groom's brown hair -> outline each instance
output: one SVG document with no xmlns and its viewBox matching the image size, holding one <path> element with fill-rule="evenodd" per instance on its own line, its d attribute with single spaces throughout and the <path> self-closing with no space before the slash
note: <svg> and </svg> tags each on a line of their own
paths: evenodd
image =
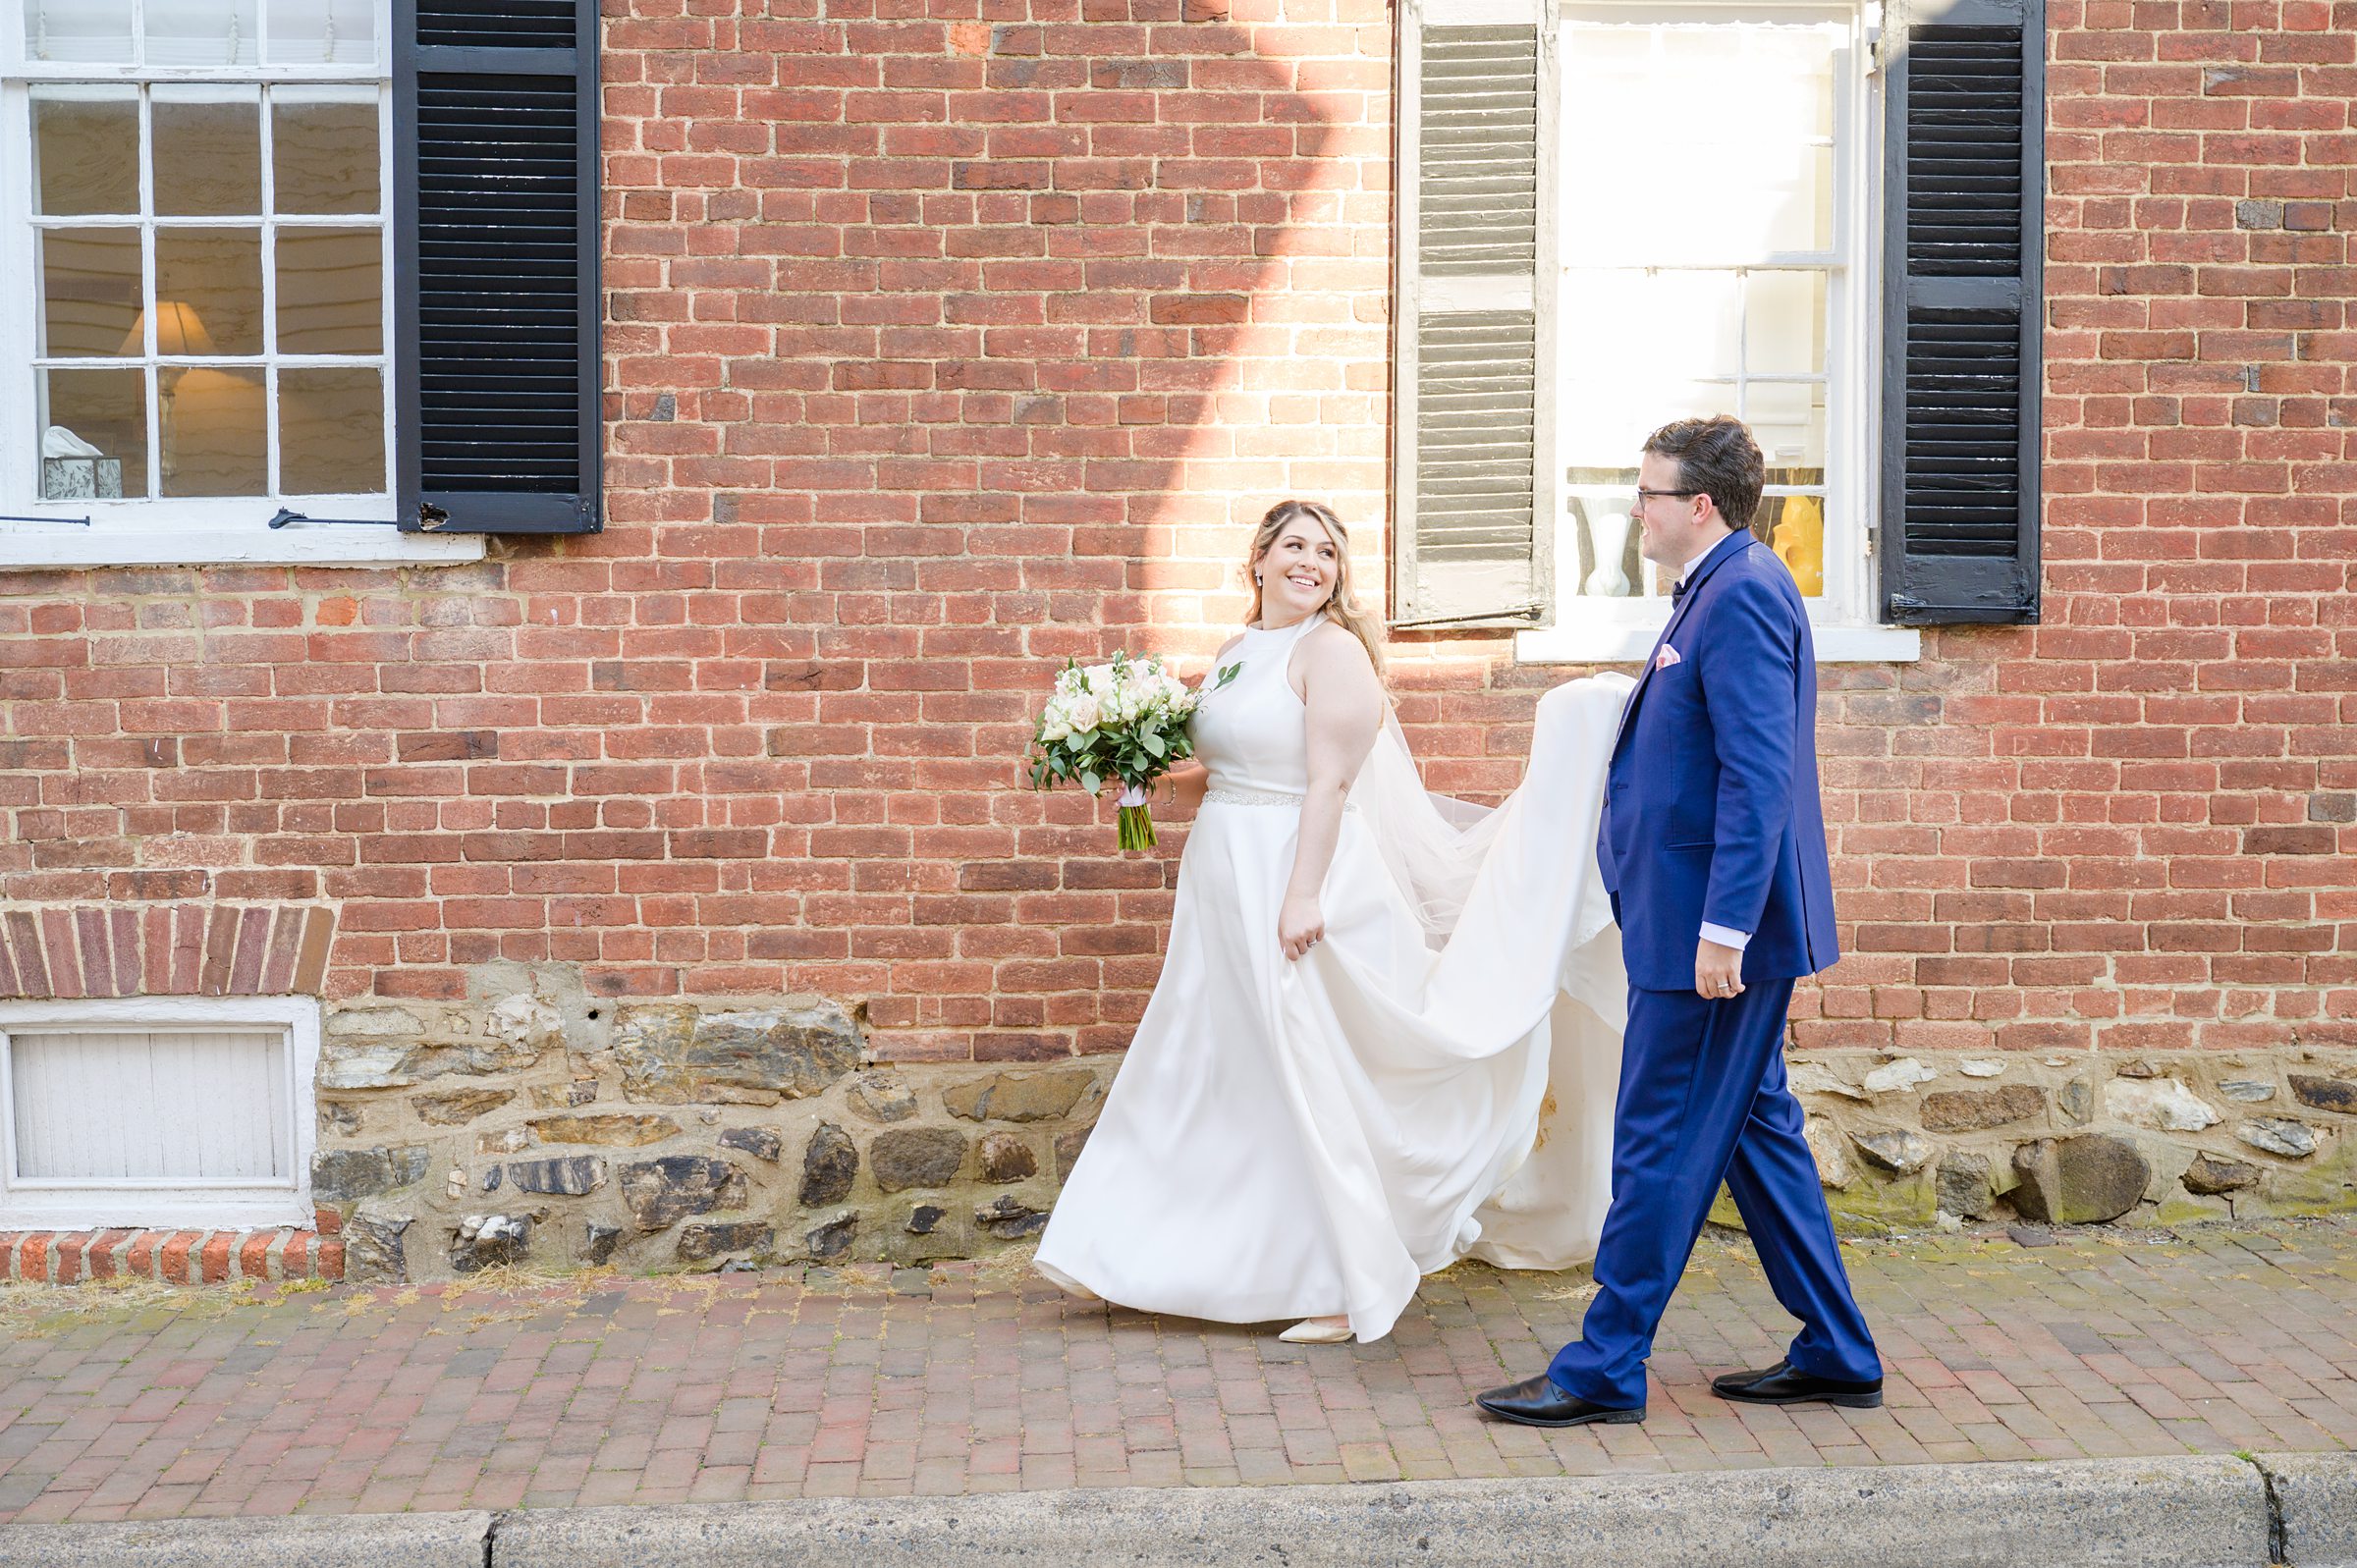
<svg viewBox="0 0 2357 1568">
<path fill-rule="evenodd" d="M 1677 420 L 1659 428 L 1645 443 L 1643 452 L 1674 460 L 1679 465 L 1679 488 L 1708 495 L 1727 521 L 1739 529 L 1748 528 L 1758 508 L 1764 484 L 1764 457 L 1748 429 L 1740 420 L 1725 415 Z"/>
</svg>

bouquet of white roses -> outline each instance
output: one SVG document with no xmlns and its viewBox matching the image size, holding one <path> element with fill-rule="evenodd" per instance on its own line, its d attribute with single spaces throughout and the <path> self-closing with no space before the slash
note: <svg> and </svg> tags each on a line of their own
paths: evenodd
<svg viewBox="0 0 2357 1568">
<path fill-rule="evenodd" d="M 1200 696 L 1164 670 L 1158 656 L 1136 661 L 1118 651 L 1111 662 L 1083 667 L 1070 660 L 1057 677 L 1056 690 L 1038 720 L 1029 766 L 1033 789 L 1074 781 L 1093 795 L 1109 781 L 1120 781 L 1119 844 L 1123 850 L 1143 849 L 1156 843 L 1145 790 L 1175 764 L 1192 757 L 1192 743 L 1186 728 Z M 1221 673 L 1219 685 L 1234 676 L 1233 669 Z"/>
</svg>

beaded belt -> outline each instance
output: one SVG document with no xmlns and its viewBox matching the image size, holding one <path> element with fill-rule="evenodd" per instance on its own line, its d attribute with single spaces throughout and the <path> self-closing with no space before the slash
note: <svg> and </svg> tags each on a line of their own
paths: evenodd
<svg viewBox="0 0 2357 1568">
<path fill-rule="evenodd" d="M 1204 804 L 1221 804 L 1300 808 L 1304 803 L 1304 797 L 1296 794 L 1218 787 L 1207 790 L 1204 798 Z M 1345 801 L 1345 811 L 1356 810 L 1354 802 Z"/>
</svg>

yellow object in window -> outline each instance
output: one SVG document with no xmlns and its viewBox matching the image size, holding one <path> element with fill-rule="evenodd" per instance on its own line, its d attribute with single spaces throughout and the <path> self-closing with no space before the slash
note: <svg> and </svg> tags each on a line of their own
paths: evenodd
<svg viewBox="0 0 2357 1568">
<path fill-rule="evenodd" d="M 1790 570 L 1803 597 L 1822 597 L 1824 590 L 1823 551 L 1824 543 L 1824 522 L 1821 499 L 1807 496 L 1784 497 L 1780 516 L 1773 529 L 1771 548 Z"/>
</svg>

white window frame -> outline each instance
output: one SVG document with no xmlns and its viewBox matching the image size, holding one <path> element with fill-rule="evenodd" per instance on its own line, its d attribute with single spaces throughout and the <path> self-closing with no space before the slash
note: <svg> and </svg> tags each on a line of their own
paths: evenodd
<svg viewBox="0 0 2357 1568">
<path fill-rule="evenodd" d="M 1872 509 L 1880 492 L 1882 208 L 1881 75 L 1877 55 L 1881 7 L 1873 0 L 1586 0 L 1575 8 L 1582 13 L 1626 9 L 1632 19 L 1789 17 L 1849 24 L 1850 37 L 1836 80 L 1834 132 L 1835 261 L 1829 270 L 1827 459 L 1823 597 L 1807 601 L 1817 662 L 1912 662 L 1921 656 L 1918 630 L 1880 624 L 1875 614 Z M 1653 565 L 1646 562 L 1644 593 L 1624 599 L 1585 598 L 1578 593 L 1579 551 L 1569 538 L 1571 487 L 1559 459 L 1541 479 L 1542 511 L 1557 529 L 1553 626 L 1516 633 L 1515 658 L 1520 663 L 1624 663 L 1644 660 L 1667 622 L 1671 601 L 1653 592 Z M 1576 268 L 1558 260 L 1555 293 L 1542 308 L 1562 317 L 1562 291 L 1573 285 Z M 1559 81 L 1551 109 L 1560 118 L 1567 72 Z"/>
<path fill-rule="evenodd" d="M 308 1170 L 316 1146 L 315 1087 L 321 1037 L 321 1012 L 316 1000 L 298 998 L 178 998 L 0 1001 L 0 1230 L 84 1230 L 109 1227 L 240 1229 L 284 1226 L 308 1227 L 314 1222 Z M 253 1033 L 283 1030 L 289 1126 L 281 1131 L 287 1175 L 280 1179 L 226 1178 L 165 1182 L 137 1178 L 25 1181 L 17 1179 L 16 1111 L 13 1089 L 14 1035 L 39 1033 L 138 1033 L 162 1030 Z"/>
<path fill-rule="evenodd" d="M 140 87 L 168 84 L 264 86 L 365 85 L 378 92 L 385 351 L 377 358 L 338 356 L 342 362 L 380 364 L 385 374 L 387 491 L 370 495 L 42 500 L 35 433 L 40 389 L 33 362 L 39 302 L 30 292 L 0 305 L 0 568 L 126 565 L 275 564 L 371 567 L 471 562 L 484 558 L 487 542 L 479 535 L 404 534 L 396 528 L 391 477 L 398 469 L 394 354 L 403 337 L 391 313 L 394 291 L 391 90 L 391 0 L 374 0 L 378 59 L 374 65 L 265 65 L 205 67 L 47 62 L 27 59 L 26 12 L 40 0 L 0 0 L 0 270 L 25 280 L 34 278 L 35 231 L 31 186 L 31 104 L 33 87 Z M 265 390 L 266 442 L 277 443 L 275 394 Z M 282 507 L 311 518 L 272 529 L 267 522 Z M 139 39 L 145 0 L 132 0 L 133 35 Z M 151 182 L 151 160 L 142 135 L 141 182 Z M 265 315 L 275 280 L 264 266 Z M 151 460 L 158 434 L 150 418 Z"/>
</svg>

